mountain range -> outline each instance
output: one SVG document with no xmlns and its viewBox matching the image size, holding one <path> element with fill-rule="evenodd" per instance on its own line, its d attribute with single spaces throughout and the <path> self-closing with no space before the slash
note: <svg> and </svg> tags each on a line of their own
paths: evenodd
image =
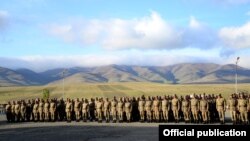
<svg viewBox="0 0 250 141">
<path fill-rule="evenodd" d="M 64 79 L 66 84 L 93 83 L 118 82 L 154 82 L 158 83 L 181 84 L 201 84 L 224 83 L 235 83 L 235 78 L 236 66 L 233 64 L 221 65 L 209 63 L 184 63 L 180 64 L 166 66 L 140 66 L 118 65 L 111 65 L 96 67 L 76 67 L 68 68 L 64 74 Z M 38 73 L 28 69 L 18 69 L 14 70 L 12 69 L 0 67 L 0 86 L 18 86 L 56 84 L 62 83 L 63 77 L 62 73 L 65 69 L 61 68 L 53 69 Z M 238 66 L 237 72 L 238 76 L 238 83 L 250 83 L 250 69 L 245 68 Z"/>
</svg>

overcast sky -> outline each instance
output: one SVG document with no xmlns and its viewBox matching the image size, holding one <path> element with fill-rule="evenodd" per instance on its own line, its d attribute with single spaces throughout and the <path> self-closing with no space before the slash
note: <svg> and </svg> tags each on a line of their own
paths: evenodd
<svg viewBox="0 0 250 141">
<path fill-rule="evenodd" d="M 239 65 L 250 68 L 250 0 L 122 0 L 12 0 L 2 0 L 0 6 L 0 66 L 11 68 L 28 68 L 37 71 L 41 71 L 58 67 L 91 66 L 98 66 L 111 64 L 132 65 L 149 65 L 158 66 L 169 65 L 179 63 L 198 63 L 202 62 L 207 63 L 230 64 L 235 63 L 237 56 L 241 57 Z"/>
</svg>

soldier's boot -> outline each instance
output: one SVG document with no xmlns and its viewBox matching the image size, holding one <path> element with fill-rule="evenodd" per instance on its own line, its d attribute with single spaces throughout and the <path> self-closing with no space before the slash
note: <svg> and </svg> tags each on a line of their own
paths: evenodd
<svg viewBox="0 0 250 141">
<path fill-rule="evenodd" d="M 221 119 L 220 124 L 223 124 L 223 121 Z"/>
</svg>

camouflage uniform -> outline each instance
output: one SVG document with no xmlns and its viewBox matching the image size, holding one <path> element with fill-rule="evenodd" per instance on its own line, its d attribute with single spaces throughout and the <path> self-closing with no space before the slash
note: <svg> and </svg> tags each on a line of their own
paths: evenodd
<svg viewBox="0 0 250 141">
<path fill-rule="evenodd" d="M 25 121 L 26 117 L 26 105 L 24 101 L 21 102 L 20 111 L 20 116 L 21 114 L 20 118 L 21 116 L 21 121 Z"/>
<path fill-rule="evenodd" d="M 219 114 L 219 117 L 221 124 L 224 124 L 225 120 L 225 114 L 226 106 L 226 102 L 224 98 L 220 95 L 219 96 L 216 100 L 216 108 Z"/>
<path fill-rule="evenodd" d="M 11 103 L 9 101 L 8 103 L 5 107 L 6 115 L 8 123 L 9 122 L 11 122 Z"/>
<path fill-rule="evenodd" d="M 167 122 L 169 121 L 169 111 L 171 106 L 167 98 L 165 96 L 161 102 L 161 106 L 162 112 L 163 120 Z"/>
<path fill-rule="evenodd" d="M 74 109 L 76 117 L 76 121 L 78 122 L 79 121 L 81 117 L 80 118 L 81 104 L 78 98 L 77 98 L 74 103 Z"/>
<path fill-rule="evenodd" d="M 106 100 L 104 102 L 104 116 L 106 120 L 106 122 L 109 122 L 110 120 L 110 115 L 111 103 L 107 97 Z"/>
<path fill-rule="evenodd" d="M 117 109 L 119 121 L 120 122 L 124 121 L 123 120 L 124 104 L 124 103 L 121 98 L 120 98 L 117 104 Z"/>
<path fill-rule="evenodd" d="M 96 101 L 95 105 L 96 103 L 96 109 L 98 122 L 102 122 L 102 115 L 103 103 L 101 99 L 97 100 L 99 101 Z"/>
<path fill-rule="evenodd" d="M 248 101 L 244 96 L 244 94 L 241 94 L 239 99 L 238 100 L 238 107 L 240 114 L 242 124 L 243 123 L 247 124 L 248 122 L 248 113 L 247 112 L 249 107 L 248 106 Z"/>
<path fill-rule="evenodd" d="M 208 111 L 209 105 L 207 100 L 206 99 L 205 94 L 200 101 L 200 110 L 202 114 L 202 117 L 203 123 L 208 123 Z"/>
<path fill-rule="evenodd" d="M 145 103 L 146 103 L 144 99 L 142 98 L 139 100 L 138 107 L 140 114 L 140 119 L 141 121 L 145 121 Z"/>
<path fill-rule="evenodd" d="M 189 100 L 187 96 L 186 97 L 182 102 L 182 110 L 184 117 L 184 119 L 186 123 L 189 122 L 190 122 L 190 118 L 191 106 L 189 105 L 191 105 Z"/>
<path fill-rule="evenodd" d="M 131 116 L 132 108 L 131 102 L 127 97 L 127 100 L 125 102 L 125 107 L 124 105 L 125 109 L 126 117 L 128 122 L 132 121 L 131 120 Z"/>
<path fill-rule="evenodd" d="M 16 121 L 20 121 L 20 103 L 18 102 L 16 102 L 15 107 L 15 117 Z"/>
<path fill-rule="evenodd" d="M 232 94 L 229 99 L 227 101 L 228 106 L 227 106 L 230 111 L 231 119 L 234 125 L 235 123 L 236 125 L 237 119 L 237 114 L 236 116 L 237 107 L 237 103 L 238 105 L 237 101 L 238 102 L 236 98 L 232 97 L 234 96 Z"/>
<path fill-rule="evenodd" d="M 44 103 L 42 99 L 39 103 L 38 112 L 39 110 L 39 119 L 40 121 L 44 121 L 44 110 L 43 112 L 44 108 Z"/>
<path fill-rule="evenodd" d="M 171 104 L 172 102 L 172 109 L 175 121 L 178 122 L 179 122 L 179 116 L 180 102 L 176 95 L 175 94 L 174 99 L 173 97 Z"/>
<path fill-rule="evenodd" d="M 15 106 L 16 104 L 14 100 L 11 105 L 11 119 L 14 123 L 15 119 Z"/>
<path fill-rule="evenodd" d="M 52 122 L 53 121 L 57 120 L 56 119 L 55 115 L 56 113 L 56 104 L 54 100 L 51 100 L 50 105 L 50 111 L 49 109 L 50 113 Z"/>
<path fill-rule="evenodd" d="M 159 109 L 160 105 L 160 102 L 158 98 L 155 98 L 153 102 L 153 112 L 154 112 L 153 116 L 155 121 L 158 122 L 160 121 L 160 107 Z"/>
<path fill-rule="evenodd" d="M 191 101 L 191 108 L 193 119 L 195 123 L 198 123 L 198 119 L 199 105 L 199 100 L 194 96 L 196 95 L 190 97 L 192 98 Z"/>
<path fill-rule="evenodd" d="M 33 109 L 34 121 L 38 121 L 39 117 L 39 110 L 38 112 L 39 105 L 38 101 L 35 101 L 35 104 L 33 105 Z"/>
<path fill-rule="evenodd" d="M 117 105 L 118 103 L 115 97 L 114 98 L 111 102 L 111 110 L 112 118 L 113 122 L 116 122 L 117 118 Z"/>
<path fill-rule="evenodd" d="M 73 107 L 72 103 L 70 99 L 68 99 L 66 103 L 66 107 L 65 110 L 66 114 L 66 118 L 68 122 L 71 122 L 71 117 L 72 119 L 71 113 L 73 109 Z"/>
<path fill-rule="evenodd" d="M 48 100 L 46 100 L 44 104 L 44 119 L 45 121 L 49 121 L 49 107 L 50 105 Z"/>
<path fill-rule="evenodd" d="M 84 122 L 86 122 L 88 118 L 89 108 L 88 100 L 86 99 L 84 100 L 82 100 L 82 117 Z"/>
<path fill-rule="evenodd" d="M 145 108 L 147 116 L 147 120 L 148 122 L 152 122 L 152 103 L 153 103 L 150 97 L 148 97 L 145 104 Z"/>
</svg>

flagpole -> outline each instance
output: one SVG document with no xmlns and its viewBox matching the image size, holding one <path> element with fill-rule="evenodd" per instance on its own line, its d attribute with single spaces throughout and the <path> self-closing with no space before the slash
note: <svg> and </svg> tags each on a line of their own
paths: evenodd
<svg viewBox="0 0 250 141">
<path fill-rule="evenodd" d="M 65 68 L 62 73 L 63 79 L 63 99 L 65 96 L 65 79 L 64 81 L 65 77 L 65 74 L 67 70 Z"/>
<path fill-rule="evenodd" d="M 238 83 L 238 73 L 237 75 L 238 68 L 238 64 L 240 57 L 237 57 L 236 64 L 235 77 L 235 93 L 238 94 L 238 85 L 237 87 Z"/>
</svg>

